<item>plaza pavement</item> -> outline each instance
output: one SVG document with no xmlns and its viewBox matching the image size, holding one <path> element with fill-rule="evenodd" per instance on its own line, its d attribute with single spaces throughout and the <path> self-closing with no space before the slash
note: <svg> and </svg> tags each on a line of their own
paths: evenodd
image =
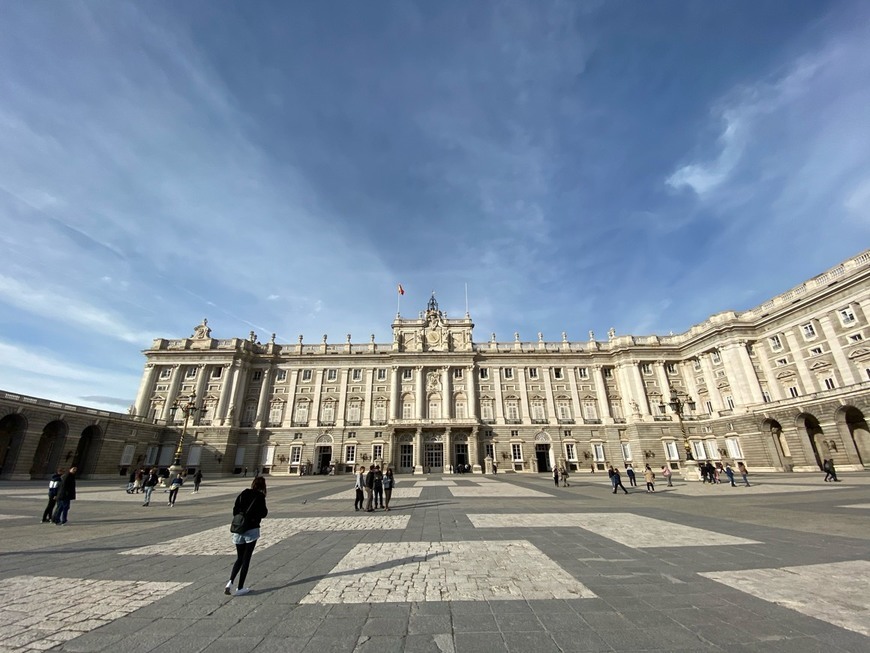
<svg viewBox="0 0 870 653">
<path fill-rule="evenodd" d="M 649 495 L 641 486 L 613 496 L 605 474 L 574 474 L 569 488 L 555 487 L 550 475 L 398 476 L 392 512 L 354 512 L 351 477 L 269 478 L 269 511 L 248 577 L 251 594 L 237 597 L 222 593 L 235 555 L 228 529 L 234 497 L 251 479 L 208 479 L 197 495 L 183 488 L 173 509 L 159 488 L 148 508 L 119 483 L 81 481 L 68 526 L 42 525 L 47 483 L 0 483 L 0 651 L 171 652 L 439 652 L 709 651 L 870 652 L 870 474 L 844 474 L 841 483 L 823 483 L 821 474 L 752 474 L 749 487 L 676 482 Z"/>
</svg>

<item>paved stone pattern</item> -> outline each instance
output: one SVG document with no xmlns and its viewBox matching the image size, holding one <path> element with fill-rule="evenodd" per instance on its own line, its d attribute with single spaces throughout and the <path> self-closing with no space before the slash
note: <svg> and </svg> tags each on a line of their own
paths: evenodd
<svg viewBox="0 0 870 653">
<path fill-rule="evenodd" d="M 423 601 L 442 601 L 539 600 L 593 598 L 594 594 L 526 540 L 487 542 L 411 542 L 358 545 L 303 599 L 302 603 L 368 603 Z"/>
<path fill-rule="evenodd" d="M 20 588 L 36 608 L 6 613 L 14 631 L 0 621 L 0 652 L 29 650 L 3 641 L 12 631 L 24 641 L 65 653 L 117 652 L 352 653 L 572 653 L 576 651 L 868 653 L 870 637 L 859 632 L 870 606 L 870 591 L 854 578 L 867 578 L 869 525 L 862 510 L 842 506 L 866 505 L 870 475 L 844 474 L 842 484 L 823 483 L 821 475 L 779 474 L 751 476 L 752 488 L 702 485 L 674 479 L 674 487 L 648 495 L 641 487 L 613 496 L 605 474 L 573 473 L 569 488 L 556 488 L 549 474 L 399 476 L 400 489 L 416 489 L 421 495 L 394 502 L 394 512 L 354 513 L 350 477 L 269 478 L 269 512 L 247 582 L 253 591 L 245 596 L 225 596 L 223 591 L 234 557 L 228 525 L 234 495 L 250 485 L 251 478 L 212 479 L 197 500 L 145 509 L 131 504 L 117 481 L 80 481 L 81 493 L 64 528 L 39 523 L 45 501 L 44 484 L 6 481 L 0 484 L 0 514 L 12 516 L 0 541 L 0 589 Z M 50 598 L 28 578 L 49 576 L 56 591 L 72 588 L 77 613 L 48 640 L 40 628 Z M 127 588 L 90 632 L 81 628 L 96 587 L 107 580 Z M 156 600 L 138 606 L 143 582 L 186 584 L 183 590 L 158 590 Z M 476 527 L 471 517 L 483 515 L 509 527 Z M 491 490 L 477 496 L 456 496 L 459 490 Z M 195 543 L 187 554 L 177 541 L 189 537 Z M 455 482 L 414 488 L 418 480 Z M 344 501 L 317 501 L 342 492 Z M 578 519 L 579 527 L 560 527 L 567 520 Z M 761 544 L 724 542 L 723 536 Z M 403 517 L 390 528 L 383 518 Z"/>
<path fill-rule="evenodd" d="M 469 514 L 468 518 L 476 528 L 582 528 L 631 548 L 682 547 L 761 544 L 756 541 L 633 514 L 608 512 L 579 514 L 547 513 L 520 515 Z"/>
<path fill-rule="evenodd" d="M 416 487 L 402 487 L 393 489 L 391 497 L 391 502 L 400 499 L 415 499 L 421 496 L 422 488 Z M 338 493 L 323 497 L 319 497 L 320 500 L 340 500 L 349 502 L 352 506 L 355 498 L 355 489 L 351 488 L 350 490 L 346 490 Z"/>
<path fill-rule="evenodd" d="M 47 650 L 108 624 L 154 602 L 163 596 L 186 587 L 188 583 L 163 582 L 84 580 L 42 576 L 19 576 L 4 580 L 0 587 L 0 645 L 1 650 L 21 652 Z"/>
<path fill-rule="evenodd" d="M 738 572 L 708 572 L 699 574 L 738 590 L 798 611 L 802 613 L 870 637 L 870 561 L 859 560 L 836 563 L 766 569 L 743 570 Z M 870 651 L 870 640 L 866 644 Z"/>
<path fill-rule="evenodd" d="M 322 531 L 326 532 L 343 531 L 400 530 L 406 529 L 410 517 L 406 515 L 367 515 L 361 516 L 306 518 L 281 518 L 264 520 L 255 554 L 301 532 L 312 531 Z M 144 546 L 119 553 L 130 555 L 159 555 L 168 556 L 191 555 L 235 555 L 236 551 L 228 525 L 173 539 L 156 545 Z"/>
</svg>

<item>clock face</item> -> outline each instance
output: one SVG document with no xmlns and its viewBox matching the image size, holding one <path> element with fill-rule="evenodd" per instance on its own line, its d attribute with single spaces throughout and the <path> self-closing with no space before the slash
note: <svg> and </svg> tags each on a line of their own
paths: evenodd
<svg viewBox="0 0 870 653">
<path fill-rule="evenodd" d="M 427 333 L 427 341 L 431 344 L 436 344 L 440 342 L 441 338 L 441 334 L 437 331 L 432 330 Z"/>
</svg>

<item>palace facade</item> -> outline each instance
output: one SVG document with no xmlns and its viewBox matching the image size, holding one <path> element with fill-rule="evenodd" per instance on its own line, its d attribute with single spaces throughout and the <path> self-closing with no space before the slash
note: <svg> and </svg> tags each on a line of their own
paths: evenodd
<svg viewBox="0 0 870 653">
<path fill-rule="evenodd" d="M 606 339 L 545 341 L 540 333 L 535 341 L 474 340 L 471 316 L 447 317 L 433 296 L 418 317 L 393 319 L 391 343 L 332 342 L 280 344 L 273 338 L 263 345 L 252 332 L 248 338 L 214 339 L 205 319 L 188 339 L 157 339 L 145 352 L 146 368 L 130 419 L 136 430 L 93 465 L 93 473 L 116 474 L 131 464 L 171 465 L 179 438 L 183 439 L 182 464 L 212 474 L 259 470 L 272 475 L 351 471 L 355 465 L 381 463 L 403 473 L 474 471 L 548 472 L 556 465 L 577 471 L 605 470 L 608 464 L 689 470 L 696 461 L 745 462 L 751 471 L 817 471 L 827 457 L 841 470 L 870 469 L 870 432 L 866 419 L 870 406 L 870 249 L 749 311 L 719 313 L 679 335 L 634 336 L 608 333 Z M 28 448 L 34 458 L 6 462 L 4 470 L 25 466 L 41 473 L 37 441 Z M 0 419 L 0 452 L 12 441 L 7 417 Z"/>
</svg>

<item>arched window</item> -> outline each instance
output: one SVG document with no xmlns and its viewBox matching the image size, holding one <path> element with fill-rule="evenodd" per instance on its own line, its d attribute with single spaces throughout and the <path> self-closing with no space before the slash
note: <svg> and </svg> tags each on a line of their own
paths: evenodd
<svg viewBox="0 0 870 653">
<path fill-rule="evenodd" d="M 295 411 L 294 421 L 298 424 L 307 424 L 309 420 L 309 404 L 308 400 L 301 400 L 297 405 Z"/>
<path fill-rule="evenodd" d="M 333 399 L 329 399 L 324 402 L 321 414 L 322 416 L 322 422 L 326 424 L 330 424 L 334 423 L 335 419 L 335 403 Z"/>
</svg>

